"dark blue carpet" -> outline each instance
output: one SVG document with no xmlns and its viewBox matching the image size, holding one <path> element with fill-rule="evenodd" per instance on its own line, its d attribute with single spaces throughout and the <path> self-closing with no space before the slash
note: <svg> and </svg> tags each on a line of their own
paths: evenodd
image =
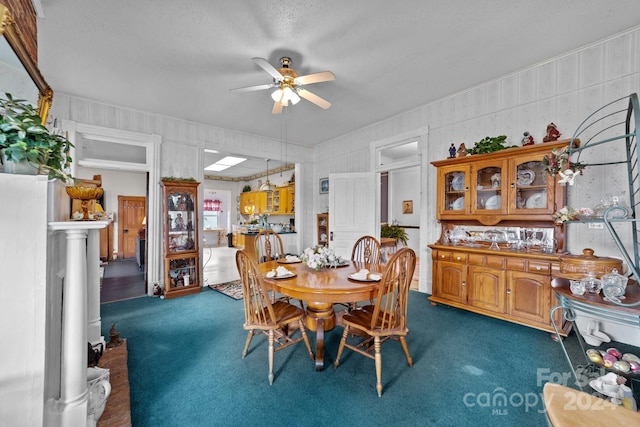
<svg viewBox="0 0 640 427">
<path fill-rule="evenodd" d="M 407 366 L 399 343 L 394 341 L 383 344 L 383 397 L 376 395 L 374 361 L 346 349 L 338 369 L 332 367 L 342 329 L 338 327 L 327 334 L 324 372 L 316 372 L 302 343 L 275 354 L 275 383 L 269 387 L 267 376 L 267 352 L 265 336 L 255 336 L 246 359 L 240 357 L 247 333 L 242 329 L 244 305 L 206 287 L 200 294 L 168 300 L 141 298 L 102 305 L 103 334 L 107 337 L 112 322 L 127 341 L 133 426 L 249 426 L 254 425 L 323 426 L 345 425 L 352 426 L 545 426 L 542 387 L 551 374 L 558 378 L 570 371 L 560 345 L 552 340 L 548 333 L 441 305 L 433 307 L 422 293 L 410 292 L 408 345 L 414 361 L 413 369 Z M 577 340 L 571 335 L 569 344 Z"/>
</svg>

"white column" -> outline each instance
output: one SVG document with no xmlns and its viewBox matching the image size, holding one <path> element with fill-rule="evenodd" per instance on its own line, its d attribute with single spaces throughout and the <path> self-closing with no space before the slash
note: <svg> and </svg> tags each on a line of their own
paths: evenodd
<svg viewBox="0 0 640 427">
<path fill-rule="evenodd" d="M 50 230 L 64 230 L 67 239 L 63 292 L 62 323 L 62 348 L 60 390 L 60 398 L 53 404 L 58 415 L 59 426 L 64 427 L 87 426 L 88 399 L 87 378 L 87 347 L 88 339 L 87 330 L 88 294 L 87 257 L 97 263 L 97 251 L 94 257 L 87 249 L 87 242 L 88 230 L 92 235 L 107 225 L 107 221 L 68 222 L 49 222 Z M 99 316 L 99 300 L 98 302 L 98 318 Z"/>
<path fill-rule="evenodd" d="M 88 231 L 87 248 L 87 313 L 88 319 L 87 340 L 94 346 L 101 343 L 105 343 L 104 337 L 101 334 L 100 299 L 100 260 L 99 255 L 100 235 L 99 237 L 100 230 L 96 229 L 92 229 Z"/>
</svg>

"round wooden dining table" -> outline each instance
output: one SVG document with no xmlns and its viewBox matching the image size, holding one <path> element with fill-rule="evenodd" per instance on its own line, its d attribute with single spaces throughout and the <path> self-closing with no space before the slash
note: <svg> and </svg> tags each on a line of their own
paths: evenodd
<svg viewBox="0 0 640 427">
<path fill-rule="evenodd" d="M 368 301 L 375 298 L 380 281 L 360 281 L 352 280 L 348 276 L 365 268 L 371 272 L 383 273 L 383 266 L 350 261 L 346 266 L 316 270 L 310 268 L 300 262 L 296 263 L 281 263 L 277 260 L 259 264 L 260 271 L 263 275 L 265 284 L 269 289 L 295 299 L 303 300 L 306 304 L 306 328 L 316 332 L 316 354 L 315 367 L 317 371 L 324 370 L 324 333 L 333 329 L 336 324 L 335 303 L 348 303 L 362 301 Z M 266 274 L 282 265 L 296 275 L 288 278 L 267 278 Z"/>
</svg>

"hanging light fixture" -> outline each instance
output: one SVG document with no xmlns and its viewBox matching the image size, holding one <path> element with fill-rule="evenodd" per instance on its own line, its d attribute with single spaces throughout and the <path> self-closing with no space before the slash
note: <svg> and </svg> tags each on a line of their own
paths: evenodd
<svg viewBox="0 0 640 427">
<path fill-rule="evenodd" d="M 275 185 L 271 184 L 269 180 L 269 169 L 268 165 L 269 163 L 269 159 L 266 159 L 267 163 L 267 178 L 265 182 L 261 185 L 260 190 L 261 191 L 266 191 L 270 192 L 275 191 Z"/>
<path fill-rule="evenodd" d="M 283 82 L 281 86 L 273 92 L 271 96 L 274 102 L 278 102 L 284 106 L 288 106 L 289 102 L 293 105 L 297 104 L 300 100 L 299 96 L 289 83 Z"/>
</svg>

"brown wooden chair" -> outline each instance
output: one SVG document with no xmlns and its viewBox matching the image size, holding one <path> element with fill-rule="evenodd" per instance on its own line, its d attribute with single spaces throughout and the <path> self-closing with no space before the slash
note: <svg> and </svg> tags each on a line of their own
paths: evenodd
<svg viewBox="0 0 640 427">
<path fill-rule="evenodd" d="M 374 236 L 365 235 L 358 239 L 354 245 L 352 251 L 351 260 L 368 264 L 379 264 L 381 260 L 381 246 L 378 240 Z M 357 309 L 357 302 L 353 302 L 348 304 L 339 304 L 345 306 L 350 310 Z"/>
<path fill-rule="evenodd" d="M 375 264 L 379 264 L 381 256 L 381 246 L 378 240 L 374 236 L 365 235 L 357 240 L 353 247 L 352 251 L 351 260 L 361 262 Z"/>
<path fill-rule="evenodd" d="M 334 364 L 335 369 L 339 366 L 340 358 L 345 347 L 375 360 L 376 379 L 376 388 L 379 396 L 382 396 L 382 363 L 381 344 L 391 338 L 398 339 L 402 346 L 409 367 L 413 364 L 405 338 L 409 331 L 406 325 L 408 294 L 416 262 L 416 253 L 411 249 L 406 247 L 401 249 L 392 256 L 382 276 L 375 303 L 351 311 L 343 316 L 344 330 Z M 358 343 L 354 344 L 346 343 L 353 328 Z M 367 334 L 365 339 L 360 338 L 356 333 Z"/>
<path fill-rule="evenodd" d="M 243 359 L 247 355 L 250 343 L 254 335 L 263 333 L 267 336 L 268 344 L 269 383 L 272 384 L 274 379 L 274 353 L 301 341 L 304 341 L 312 362 L 314 357 L 304 325 L 305 311 L 284 301 L 279 300 L 272 303 L 263 282 L 263 278 L 255 261 L 243 249 L 236 252 L 236 264 L 242 283 L 245 318 L 243 328 L 249 331 L 242 355 Z M 300 337 L 294 339 L 295 331 L 289 336 L 288 326 L 295 322 L 300 332 Z"/>
<path fill-rule="evenodd" d="M 267 262 L 284 256 L 284 249 L 282 241 L 279 235 L 273 231 L 267 229 L 259 232 L 255 239 L 256 257 L 259 263 Z"/>
</svg>

